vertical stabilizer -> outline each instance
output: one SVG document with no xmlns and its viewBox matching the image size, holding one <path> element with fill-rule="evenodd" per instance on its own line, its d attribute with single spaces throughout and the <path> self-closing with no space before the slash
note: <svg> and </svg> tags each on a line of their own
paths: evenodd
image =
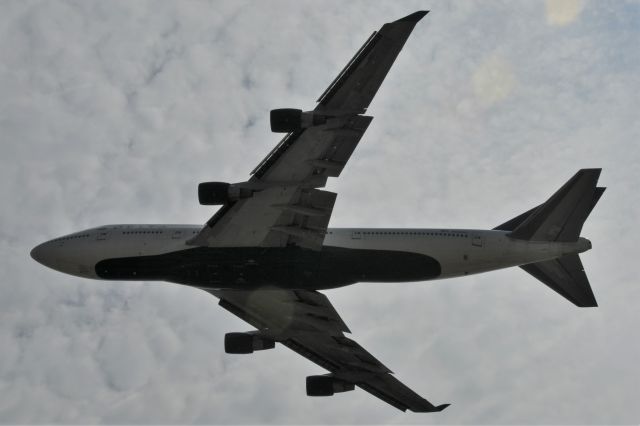
<svg viewBox="0 0 640 426">
<path fill-rule="evenodd" d="M 604 191 L 604 187 L 597 187 L 597 182 L 602 169 L 581 169 L 566 183 L 544 203 L 536 208 L 507 222 L 495 229 L 510 230 L 505 228 L 513 227 L 509 236 L 518 239 L 538 241 L 573 242 L 577 241 L 585 221 Z"/>
</svg>

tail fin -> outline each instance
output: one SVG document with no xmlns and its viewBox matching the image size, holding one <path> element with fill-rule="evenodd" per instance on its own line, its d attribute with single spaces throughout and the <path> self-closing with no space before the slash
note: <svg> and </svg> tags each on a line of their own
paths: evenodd
<svg viewBox="0 0 640 426">
<path fill-rule="evenodd" d="M 493 229 L 511 231 L 509 237 L 527 240 L 540 241 L 573 242 L 578 241 L 583 224 L 606 188 L 596 186 L 601 169 L 581 169 L 566 183 L 544 203 Z"/>
<path fill-rule="evenodd" d="M 508 235 L 513 238 L 527 240 L 557 242 L 577 242 L 584 223 L 606 188 L 596 186 L 601 169 L 581 169 L 566 183 L 544 203 L 498 226 L 495 230 L 511 231 Z M 580 259 L 576 253 L 552 260 L 525 265 L 521 268 L 579 307 L 596 307 L 597 303 Z"/>
</svg>

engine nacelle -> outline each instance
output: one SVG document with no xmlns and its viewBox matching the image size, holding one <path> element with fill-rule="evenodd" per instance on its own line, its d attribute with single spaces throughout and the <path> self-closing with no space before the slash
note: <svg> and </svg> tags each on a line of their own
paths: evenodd
<svg viewBox="0 0 640 426">
<path fill-rule="evenodd" d="M 345 392 L 354 390 L 355 386 L 354 384 L 335 378 L 329 374 L 330 375 L 308 376 L 306 379 L 306 391 L 308 396 L 331 396 L 335 393 Z"/>
<path fill-rule="evenodd" d="M 313 111 L 305 112 L 299 109 L 294 109 L 286 108 L 284 109 L 275 109 L 270 111 L 270 123 L 272 132 L 281 133 L 288 133 L 325 123 L 327 119 L 325 115 L 315 114 Z"/>
<path fill-rule="evenodd" d="M 198 184 L 198 197 L 200 205 L 218 205 L 225 204 L 229 199 L 229 192 L 230 184 L 222 182 L 206 182 Z"/>
<path fill-rule="evenodd" d="M 235 201 L 239 199 L 249 197 L 253 194 L 253 190 L 239 186 L 239 184 L 232 184 L 221 182 L 206 182 L 198 184 L 198 197 L 200 205 L 221 205 L 231 201 Z"/>
<path fill-rule="evenodd" d="M 260 335 L 256 332 L 238 332 L 234 333 L 229 333 L 225 334 L 224 344 L 225 346 L 225 352 L 229 354 L 249 354 L 255 351 L 270 349 L 275 348 L 275 341 Z"/>
</svg>

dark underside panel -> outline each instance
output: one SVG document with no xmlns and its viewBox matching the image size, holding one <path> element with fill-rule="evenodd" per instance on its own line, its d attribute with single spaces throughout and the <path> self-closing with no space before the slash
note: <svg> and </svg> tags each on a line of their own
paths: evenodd
<svg viewBox="0 0 640 426">
<path fill-rule="evenodd" d="M 107 259 L 97 263 L 95 269 L 100 278 L 114 280 L 160 280 L 201 287 L 244 289 L 271 286 L 285 288 L 302 288 L 323 289 L 339 287 L 362 281 L 373 282 L 388 282 L 421 281 L 438 277 L 441 272 L 440 264 L 434 259 L 425 255 L 400 251 L 353 249 L 326 246 L 320 251 L 309 250 L 297 247 L 269 248 L 256 247 L 246 248 L 221 248 L 199 247 L 158 255 Z"/>
</svg>

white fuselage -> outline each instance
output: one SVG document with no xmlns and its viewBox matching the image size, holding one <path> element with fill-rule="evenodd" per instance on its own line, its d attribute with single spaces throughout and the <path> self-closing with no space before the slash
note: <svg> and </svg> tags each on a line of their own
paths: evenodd
<svg viewBox="0 0 640 426">
<path fill-rule="evenodd" d="M 553 259 L 567 254 L 583 252 L 591 248 L 590 242 L 583 238 L 573 243 L 527 241 L 510 238 L 506 231 L 461 229 L 335 228 L 330 228 L 326 235 L 322 251 L 339 249 L 350 253 L 402 253 L 422 255 L 426 258 L 435 259 L 439 265 L 439 274 L 423 279 L 446 278 L 460 276 Z M 109 225 L 80 232 L 51 240 L 36 247 L 32 252 L 32 257 L 44 265 L 65 273 L 88 278 L 106 278 L 96 272 L 96 265 L 108 259 L 132 259 L 128 264 L 136 264 L 136 259 L 151 259 L 161 255 L 170 256 L 174 253 L 183 253 L 195 248 L 187 243 L 199 232 L 202 226 L 182 225 Z M 385 275 L 380 280 L 362 273 L 363 281 L 369 278 L 373 281 L 399 281 L 420 280 L 424 278 L 409 278 L 399 270 L 398 279 Z M 133 268 L 128 276 L 118 275 L 111 279 L 156 279 L 152 275 L 137 276 L 138 272 Z M 253 265 L 256 248 L 246 248 L 255 250 L 246 254 L 245 265 Z M 216 267 L 216 260 L 213 255 L 207 262 L 209 270 Z M 215 287 L 225 287 L 225 282 L 213 281 Z M 237 289 L 242 283 L 241 279 L 232 284 Z M 366 270 L 367 266 L 358 265 Z M 173 279 L 159 278 L 168 281 Z M 237 252 L 239 248 L 231 248 Z"/>
</svg>

